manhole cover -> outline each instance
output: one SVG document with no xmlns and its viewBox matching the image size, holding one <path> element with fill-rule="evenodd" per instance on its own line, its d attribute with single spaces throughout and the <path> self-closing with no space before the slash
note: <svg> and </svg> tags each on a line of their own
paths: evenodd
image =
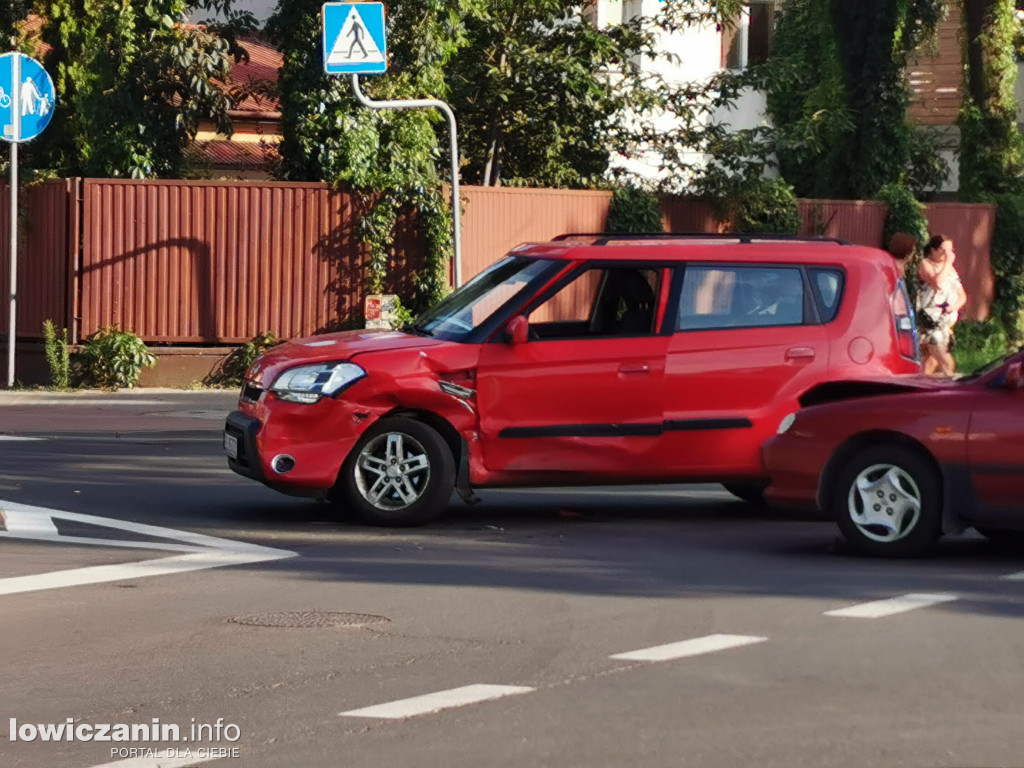
<svg viewBox="0 0 1024 768">
<path fill-rule="evenodd" d="M 327 628 L 336 627 L 353 628 L 389 622 L 389 618 L 382 616 L 356 613 L 309 611 L 294 612 L 266 613 L 246 615 L 230 618 L 229 622 L 249 626 L 295 628 Z"/>
</svg>

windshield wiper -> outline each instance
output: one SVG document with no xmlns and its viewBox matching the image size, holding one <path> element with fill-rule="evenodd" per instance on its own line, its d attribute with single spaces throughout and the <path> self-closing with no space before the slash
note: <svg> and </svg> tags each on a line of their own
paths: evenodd
<svg viewBox="0 0 1024 768">
<path fill-rule="evenodd" d="M 435 333 L 416 323 L 410 323 L 403 327 L 401 331 L 427 337 L 433 337 Z"/>
</svg>

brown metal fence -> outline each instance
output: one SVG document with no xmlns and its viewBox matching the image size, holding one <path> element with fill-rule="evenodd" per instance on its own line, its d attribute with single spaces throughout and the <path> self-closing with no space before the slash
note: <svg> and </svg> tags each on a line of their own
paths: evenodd
<svg viewBox="0 0 1024 768">
<path fill-rule="evenodd" d="M 359 204 L 355 197 L 315 183 L 92 180 L 53 181 L 27 190 L 27 222 L 19 266 L 19 337 L 39 338 L 44 318 L 71 329 L 76 341 L 111 323 L 135 332 L 148 342 L 191 344 L 240 343 L 267 329 L 282 337 L 295 337 L 337 327 L 361 315 L 367 257 L 358 237 Z M 464 187 L 463 275 L 466 280 L 522 242 L 547 240 L 561 232 L 602 232 L 611 196 L 609 192 Z M 961 271 L 970 300 L 965 318 L 986 318 L 993 293 L 989 255 L 994 209 L 983 205 L 937 204 L 927 207 L 930 226 L 956 240 Z M 824 234 L 871 246 L 881 245 L 885 208 L 876 202 L 803 200 L 803 234 Z M 663 222 L 667 231 L 716 232 L 720 227 L 708 205 L 691 199 L 667 198 L 662 201 Z M 390 290 L 409 293 L 413 271 L 422 263 L 422 247 L 410 220 L 403 220 L 392 257 Z M 6 192 L 0 187 L 0 243 L 6 244 Z M 7 289 L 7 247 L 0 254 L 0 288 Z M 6 330 L 6 310 L 0 312 L 0 330 Z"/>
<path fill-rule="evenodd" d="M 81 271 L 81 337 L 111 323 L 132 330 L 149 342 L 223 343 L 245 341 L 267 329 L 282 337 L 294 337 L 333 327 L 360 306 L 364 258 L 350 225 L 353 220 L 351 196 L 319 184 L 182 182 L 176 181 L 139 182 L 89 179 L 84 181 L 83 252 Z"/>
<path fill-rule="evenodd" d="M 71 236 L 77 223 L 72 214 L 78 188 L 78 180 L 69 179 L 48 182 L 23 188 L 20 194 L 17 326 L 18 338 L 33 339 L 43 338 L 43 322 L 50 318 L 58 328 L 68 327 L 74 313 L 72 307 L 77 238 Z M 9 299 L 9 248 L 10 232 L 9 228 L 10 206 L 9 187 L 3 186 L 0 191 L 0 295 Z M 9 305 L 6 300 L 0 310 L 0 333 L 7 334 L 9 321 Z"/>
<path fill-rule="evenodd" d="M 926 206 L 926 215 L 931 233 L 941 233 L 953 240 L 957 258 L 955 266 L 961 277 L 968 299 L 960 318 L 970 320 L 984 320 L 989 317 L 991 304 L 994 296 L 994 279 L 990 259 L 991 240 L 995 222 L 995 206 L 985 204 L 937 203 Z"/>
</svg>

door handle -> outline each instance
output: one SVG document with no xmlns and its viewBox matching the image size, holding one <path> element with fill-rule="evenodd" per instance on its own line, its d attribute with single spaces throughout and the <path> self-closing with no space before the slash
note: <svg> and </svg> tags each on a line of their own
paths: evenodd
<svg viewBox="0 0 1024 768">
<path fill-rule="evenodd" d="M 619 374 L 645 374 L 650 373 L 650 367 L 646 362 L 641 364 L 621 364 L 618 369 Z"/>
<path fill-rule="evenodd" d="M 794 347 L 788 349 L 785 354 L 785 361 L 805 360 L 810 361 L 815 359 L 816 354 L 813 348 L 807 347 Z"/>
</svg>

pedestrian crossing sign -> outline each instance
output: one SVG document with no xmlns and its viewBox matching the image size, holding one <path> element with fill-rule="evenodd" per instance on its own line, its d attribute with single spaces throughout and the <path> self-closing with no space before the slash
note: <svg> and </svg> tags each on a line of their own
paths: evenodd
<svg viewBox="0 0 1024 768">
<path fill-rule="evenodd" d="M 322 16 L 324 61 L 325 71 L 329 74 L 380 74 L 386 72 L 387 66 L 384 3 L 327 3 L 323 5 Z"/>
</svg>

